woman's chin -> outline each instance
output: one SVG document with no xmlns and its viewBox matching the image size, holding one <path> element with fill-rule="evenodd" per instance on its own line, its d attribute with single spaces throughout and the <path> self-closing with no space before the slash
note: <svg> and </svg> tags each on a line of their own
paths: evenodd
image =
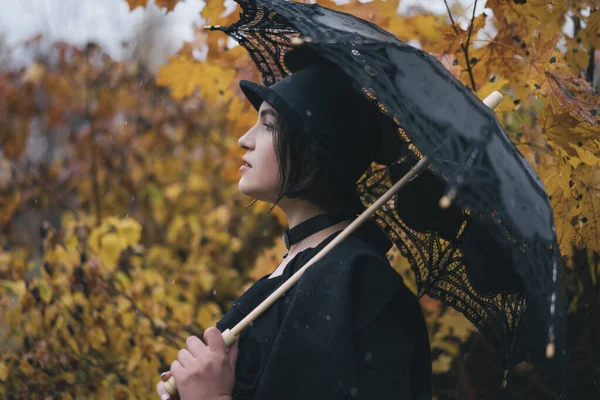
<svg viewBox="0 0 600 400">
<path fill-rule="evenodd" d="M 255 189 L 248 185 L 243 182 L 243 178 L 239 181 L 238 186 L 238 191 L 244 195 L 254 198 L 252 199 L 254 199 L 260 200 L 256 197 L 259 195 Z"/>
<path fill-rule="evenodd" d="M 250 197 L 255 200 L 267 202 L 271 202 L 273 198 L 273 194 L 266 194 L 264 190 L 260 190 L 244 183 L 243 178 L 238 182 L 238 188 L 239 192 L 246 196 Z"/>
</svg>

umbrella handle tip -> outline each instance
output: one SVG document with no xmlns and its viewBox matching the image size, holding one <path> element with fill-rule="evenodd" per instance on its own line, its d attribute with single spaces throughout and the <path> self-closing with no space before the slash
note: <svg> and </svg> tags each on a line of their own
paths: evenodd
<svg viewBox="0 0 600 400">
<path fill-rule="evenodd" d="M 173 376 L 171 376 L 164 384 L 164 386 L 166 390 L 171 396 L 175 396 L 177 393 L 178 392 L 177 389 L 175 382 L 175 380 Z"/>
<path fill-rule="evenodd" d="M 551 358 L 554 356 L 555 352 L 555 344 L 553 343 L 548 343 L 546 349 L 546 356 L 547 358 Z"/>
<path fill-rule="evenodd" d="M 500 92 L 496 91 L 494 91 L 483 100 L 484 104 L 488 107 L 493 110 L 494 109 L 501 103 L 504 97 Z"/>
<path fill-rule="evenodd" d="M 446 209 L 451 206 L 452 201 L 448 195 L 444 196 L 440 199 L 439 204 L 440 208 L 445 209 Z"/>
<path fill-rule="evenodd" d="M 449 208 L 452 203 L 452 202 L 456 196 L 457 192 L 456 188 L 454 187 L 450 189 L 450 191 L 439 200 L 439 204 L 440 208 L 445 209 Z"/>
</svg>

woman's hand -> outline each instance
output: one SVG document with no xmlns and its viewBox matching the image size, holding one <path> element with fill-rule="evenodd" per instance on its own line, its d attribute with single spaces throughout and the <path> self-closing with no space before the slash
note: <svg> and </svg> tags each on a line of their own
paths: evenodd
<svg viewBox="0 0 600 400">
<path fill-rule="evenodd" d="M 172 375 L 175 379 L 179 395 L 182 400 L 192 400 L 196 399 L 209 400 L 230 400 L 235 382 L 235 368 L 238 352 L 237 340 L 228 350 L 219 331 L 216 327 L 209 327 L 204 333 L 205 345 L 197 336 L 190 336 L 186 341 L 187 349 L 181 349 L 178 354 L 178 359 L 171 364 L 170 373 L 161 375 L 161 381 L 157 385 L 157 392 L 162 399 L 166 399 L 168 395 L 163 383 Z"/>
</svg>

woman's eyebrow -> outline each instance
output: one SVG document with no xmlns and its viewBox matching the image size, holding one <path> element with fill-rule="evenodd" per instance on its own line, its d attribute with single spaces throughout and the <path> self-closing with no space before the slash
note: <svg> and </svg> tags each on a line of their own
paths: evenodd
<svg viewBox="0 0 600 400">
<path fill-rule="evenodd" d="M 271 109 L 265 109 L 260 112 L 260 117 L 265 117 L 263 116 L 269 115 L 273 117 L 277 117 L 276 113 Z"/>
</svg>

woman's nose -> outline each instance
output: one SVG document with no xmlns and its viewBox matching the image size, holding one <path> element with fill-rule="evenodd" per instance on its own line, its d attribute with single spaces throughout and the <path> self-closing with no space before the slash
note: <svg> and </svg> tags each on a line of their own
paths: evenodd
<svg viewBox="0 0 600 400">
<path fill-rule="evenodd" d="M 250 149 L 252 148 L 252 144 L 251 140 L 250 135 L 251 130 L 247 132 L 238 139 L 238 146 L 243 149 Z"/>
</svg>

